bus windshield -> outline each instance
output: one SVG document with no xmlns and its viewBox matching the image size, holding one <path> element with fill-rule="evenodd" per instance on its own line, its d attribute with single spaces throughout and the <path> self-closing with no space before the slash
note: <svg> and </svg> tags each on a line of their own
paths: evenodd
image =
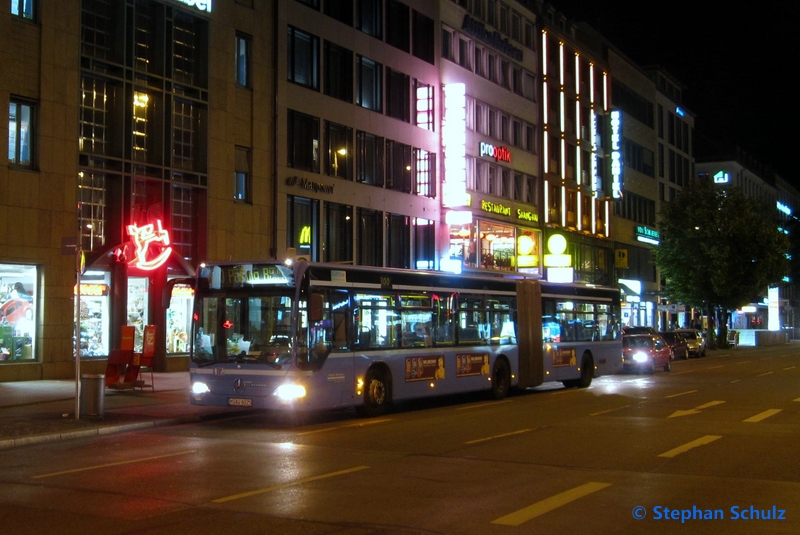
<svg viewBox="0 0 800 535">
<path fill-rule="evenodd" d="M 200 366 L 228 362 L 270 364 L 278 368 L 291 362 L 292 326 L 292 306 L 293 298 L 288 295 L 271 295 L 267 296 L 216 296 L 197 299 L 195 306 L 196 327 L 192 355 L 192 360 Z"/>
</svg>

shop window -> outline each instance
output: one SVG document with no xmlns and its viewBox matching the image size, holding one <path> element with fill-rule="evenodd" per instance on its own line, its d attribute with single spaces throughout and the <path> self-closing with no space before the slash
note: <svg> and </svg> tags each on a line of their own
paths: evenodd
<svg viewBox="0 0 800 535">
<path fill-rule="evenodd" d="M 353 210 L 352 206 L 335 203 L 326 203 L 324 220 L 325 230 L 325 242 L 323 245 L 323 251 L 324 261 L 331 262 L 352 262 L 353 256 Z"/>
<path fill-rule="evenodd" d="M 35 359 L 34 345 L 36 338 L 36 325 L 37 309 L 36 300 L 37 294 L 38 268 L 33 265 L 11 264 L 0 264 L 0 363 L 31 361 Z"/>
<path fill-rule="evenodd" d="M 414 267 L 417 269 L 435 269 L 435 222 L 430 220 L 418 218 L 413 218 L 414 245 Z"/>
<path fill-rule="evenodd" d="M 10 164 L 21 167 L 29 168 L 33 168 L 33 148 L 35 120 L 35 107 L 32 103 L 19 100 L 12 97 L 10 102 L 9 111 L 9 126 L 8 159 Z"/>
<path fill-rule="evenodd" d="M 82 357 L 99 357 L 104 358 L 110 353 L 110 276 L 109 272 L 88 271 L 81 276 L 80 287 L 80 345 Z"/>
<path fill-rule="evenodd" d="M 480 267 L 485 269 L 502 270 L 513 270 L 515 267 L 515 247 L 516 231 L 514 227 L 507 226 L 485 221 L 479 221 L 478 232 L 479 230 L 480 254 Z"/>
<path fill-rule="evenodd" d="M 318 261 L 318 252 L 317 241 L 319 233 L 318 224 L 319 201 L 302 197 L 288 196 L 287 201 L 287 246 L 294 248 L 298 257 L 302 257 L 311 261 Z"/>
<path fill-rule="evenodd" d="M 185 284 L 175 284 L 172 290 L 170 302 L 170 307 L 167 309 L 166 330 L 167 355 L 188 353 L 188 346 L 189 334 L 191 331 L 191 322 L 193 303 L 193 288 Z"/>
</svg>

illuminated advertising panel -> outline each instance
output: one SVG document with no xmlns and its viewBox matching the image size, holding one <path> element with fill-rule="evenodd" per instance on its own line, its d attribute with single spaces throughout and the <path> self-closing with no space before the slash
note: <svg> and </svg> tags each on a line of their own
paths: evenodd
<svg viewBox="0 0 800 535">
<path fill-rule="evenodd" d="M 622 197 L 623 181 L 623 166 L 621 146 L 622 144 L 622 112 L 618 110 L 612 110 L 610 114 L 611 134 L 611 165 L 612 187 L 612 197 L 618 199 Z"/>
</svg>

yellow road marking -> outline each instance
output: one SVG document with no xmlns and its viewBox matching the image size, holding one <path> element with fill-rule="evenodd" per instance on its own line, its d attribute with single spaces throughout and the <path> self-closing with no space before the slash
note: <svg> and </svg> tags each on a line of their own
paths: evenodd
<svg viewBox="0 0 800 535">
<path fill-rule="evenodd" d="M 712 435 L 707 435 L 678 447 L 658 455 L 660 457 L 671 458 L 697 447 L 706 445 L 723 437 L 722 436 Z"/>
<path fill-rule="evenodd" d="M 468 441 L 464 444 L 473 444 L 506 437 L 524 433 L 532 431 L 532 429 L 524 429 L 516 431 L 507 433 L 493 436 L 474 440 Z"/>
<path fill-rule="evenodd" d="M 517 526 L 532 519 L 590 494 L 611 486 L 609 483 L 590 482 L 546 499 L 492 521 L 491 524 L 499 524 L 513 526 Z"/>
<path fill-rule="evenodd" d="M 667 398 L 671 398 L 678 397 L 684 395 L 694 393 L 699 391 L 697 390 L 692 390 L 690 391 L 684 392 L 667 396 L 665 397 Z"/>
<path fill-rule="evenodd" d="M 712 401 L 705 404 L 696 407 L 696 409 L 703 409 L 708 408 L 725 403 L 725 401 Z"/>
<path fill-rule="evenodd" d="M 796 366 L 792 366 L 788 367 L 782 369 L 785 371 L 790 370 L 796 368 Z"/>
<path fill-rule="evenodd" d="M 733 380 L 729 383 L 733 383 L 740 382 L 740 379 L 735 379 L 737 380 Z"/>
<path fill-rule="evenodd" d="M 197 450 L 191 450 L 182 452 L 148 457 L 98 465 L 75 469 L 61 471 L 53 473 L 32 476 L 32 479 L 36 479 L 86 471 L 135 463 L 166 458 L 194 453 Z"/>
<path fill-rule="evenodd" d="M 752 361 L 747 360 L 746 361 L 742 361 L 735 364 L 739 365 L 751 362 Z"/>
<path fill-rule="evenodd" d="M 770 409 L 746 419 L 742 422 L 756 423 L 775 415 L 782 411 L 781 409 Z"/>
<path fill-rule="evenodd" d="M 630 407 L 630 405 L 626 405 L 615 408 L 589 414 L 591 415 L 589 416 L 594 416 L 608 413 Z"/>
<path fill-rule="evenodd" d="M 349 428 L 354 427 L 361 427 L 369 425 L 391 421 L 391 419 L 383 419 L 379 420 L 369 420 L 352 424 L 337 426 L 314 430 L 297 433 L 298 436 L 306 435 Z"/>
<path fill-rule="evenodd" d="M 359 466 L 353 468 L 306 478 L 299 480 L 243 493 L 213 500 L 213 503 L 222 503 L 251 496 L 266 493 L 273 491 L 314 481 L 360 471 L 369 468 L 368 466 Z"/>
<path fill-rule="evenodd" d="M 771 371 L 769 372 L 768 372 L 757 375 L 757 377 L 760 377 L 772 374 L 773 373 L 775 373 Z"/>
</svg>

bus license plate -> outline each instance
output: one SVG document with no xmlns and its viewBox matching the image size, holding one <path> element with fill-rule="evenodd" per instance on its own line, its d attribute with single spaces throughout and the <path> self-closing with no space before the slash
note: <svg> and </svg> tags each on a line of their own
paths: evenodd
<svg viewBox="0 0 800 535">
<path fill-rule="evenodd" d="M 252 399 L 246 398 L 228 398 L 228 406 L 237 406 L 248 407 L 252 406 Z"/>
</svg>

